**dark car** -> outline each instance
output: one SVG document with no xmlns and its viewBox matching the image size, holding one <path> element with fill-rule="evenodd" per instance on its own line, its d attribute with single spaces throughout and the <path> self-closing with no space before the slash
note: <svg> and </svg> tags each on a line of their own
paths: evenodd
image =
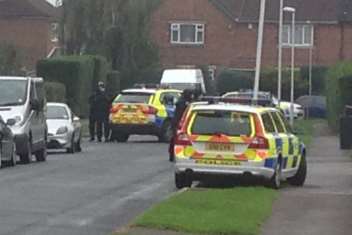
<svg viewBox="0 0 352 235">
<path fill-rule="evenodd" d="M 304 109 L 307 117 L 314 118 L 325 118 L 327 114 L 327 104 L 326 97 L 322 96 L 301 96 L 295 101 L 299 104 L 302 105 L 302 106 Z"/>
<path fill-rule="evenodd" d="M 6 124 L 0 115 L 0 159 L 1 159 L 0 163 L 0 167 L 5 166 L 15 166 L 17 158 L 16 154 L 16 150 L 13 133 L 9 127 L 9 126 L 13 124 L 10 122 L 14 121 L 10 119 Z"/>
</svg>

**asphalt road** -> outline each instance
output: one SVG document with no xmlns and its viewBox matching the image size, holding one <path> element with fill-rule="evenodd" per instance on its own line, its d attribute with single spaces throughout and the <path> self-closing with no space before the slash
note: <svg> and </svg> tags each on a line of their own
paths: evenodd
<svg viewBox="0 0 352 235">
<path fill-rule="evenodd" d="M 167 151 L 167 145 L 157 143 L 155 138 L 151 137 L 136 138 L 127 144 L 107 143 L 83 143 L 83 153 L 73 155 L 62 153 L 50 154 L 47 162 L 28 165 L 19 165 L 14 168 L 0 169 L 0 235 L 108 235 L 115 229 L 127 224 L 132 219 L 155 202 L 162 200 L 175 190 L 173 182 L 173 165 L 168 162 Z"/>
</svg>

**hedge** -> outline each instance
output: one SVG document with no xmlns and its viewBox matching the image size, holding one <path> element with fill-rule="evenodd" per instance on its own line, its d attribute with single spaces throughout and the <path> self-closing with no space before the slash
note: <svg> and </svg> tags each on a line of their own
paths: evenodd
<svg viewBox="0 0 352 235">
<path fill-rule="evenodd" d="M 325 93 L 325 81 L 326 75 L 328 71 L 328 67 L 322 66 L 313 66 L 312 69 L 312 94 L 315 95 L 324 95 Z M 305 66 L 301 67 L 301 75 L 302 79 L 309 83 L 309 66 Z"/>
<path fill-rule="evenodd" d="M 278 78 L 278 73 L 276 69 L 264 69 L 262 72 L 261 76 L 260 85 L 260 90 L 265 91 L 271 92 L 273 94 L 277 94 Z M 308 93 L 308 89 L 309 85 L 308 81 L 304 80 L 301 75 L 299 70 L 297 69 L 295 72 L 295 89 L 294 96 L 295 94 L 295 99 L 303 95 L 307 95 Z M 288 69 L 284 69 L 282 72 L 282 99 L 287 101 L 290 100 L 291 92 L 291 71 Z"/>
<path fill-rule="evenodd" d="M 56 82 L 45 82 L 44 84 L 46 95 L 47 101 L 50 102 L 55 102 L 66 103 L 66 88 L 64 84 Z"/>
<path fill-rule="evenodd" d="M 102 81 L 106 80 L 105 72 L 101 70 L 106 70 L 105 60 L 99 57 L 89 56 L 65 56 L 52 59 L 40 60 L 37 65 L 37 75 L 44 78 L 47 82 L 59 82 L 65 85 L 67 96 L 67 103 L 73 110 L 77 114 L 84 117 L 88 116 L 88 99 L 90 95 L 96 87 L 96 83 L 98 80 Z"/>
<path fill-rule="evenodd" d="M 112 71 L 107 74 L 107 78 L 106 85 L 107 89 L 106 91 L 109 96 L 111 99 L 111 100 L 120 92 L 121 88 L 120 72 L 116 71 Z"/>
<path fill-rule="evenodd" d="M 335 130 L 339 130 L 339 119 L 344 110 L 344 106 L 350 102 L 350 94 L 352 90 L 351 84 L 352 68 L 352 62 L 341 62 L 330 68 L 327 74 L 326 83 L 327 104 L 328 114 L 328 121 L 330 126 Z"/>
<path fill-rule="evenodd" d="M 252 82 L 253 72 L 240 71 L 234 70 L 224 69 L 219 75 L 217 79 L 217 85 L 216 83 L 217 91 L 218 93 L 223 94 L 227 92 L 234 91 L 242 89 L 252 89 L 253 87 Z"/>
</svg>

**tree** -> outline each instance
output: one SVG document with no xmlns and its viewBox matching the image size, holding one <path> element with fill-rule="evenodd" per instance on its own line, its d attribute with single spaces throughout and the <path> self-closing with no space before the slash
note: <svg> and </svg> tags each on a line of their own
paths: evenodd
<svg viewBox="0 0 352 235">
<path fill-rule="evenodd" d="M 153 10 L 158 4 L 160 0 L 63 0 L 63 6 L 64 12 L 61 27 L 61 40 L 64 44 L 66 54 L 97 54 L 105 56 L 110 62 L 113 69 L 121 71 L 121 76 L 126 82 L 121 85 L 128 85 L 139 80 L 141 80 L 145 71 L 157 68 L 159 63 L 158 51 L 151 41 L 149 35 L 149 18 Z"/>
</svg>

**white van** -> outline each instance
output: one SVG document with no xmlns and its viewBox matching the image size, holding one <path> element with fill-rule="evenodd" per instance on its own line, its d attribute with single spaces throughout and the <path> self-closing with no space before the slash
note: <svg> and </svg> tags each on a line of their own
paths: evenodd
<svg viewBox="0 0 352 235">
<path fill-rule="evenodd" d="M 6 123 L 11 123 L 10 128 L 14 134 L 16 146 L 16 152 L 19 156 L 22 163 L 27 164 L 31 162 L 32 154 L 34 154 L 37 161 L 45 161 L 47 152 L 46 151 L 47 129 L 46 120 L 46 101 L 44 89 L 44 82 L 42 78 L 16 77 L 0 77 L 0 114 Z"/>
<path fill-rule="evenodd" d="M 161 80 L 161 86 L 166 86 L 173 89 L 183 90 L 188 89 L 192 89 L 201 91 L 205 95 L 206 91 L 203 74 L 201 70 L 199 69 L 166 69 L 168 70 L 164 70 Z"/>
</svg>

